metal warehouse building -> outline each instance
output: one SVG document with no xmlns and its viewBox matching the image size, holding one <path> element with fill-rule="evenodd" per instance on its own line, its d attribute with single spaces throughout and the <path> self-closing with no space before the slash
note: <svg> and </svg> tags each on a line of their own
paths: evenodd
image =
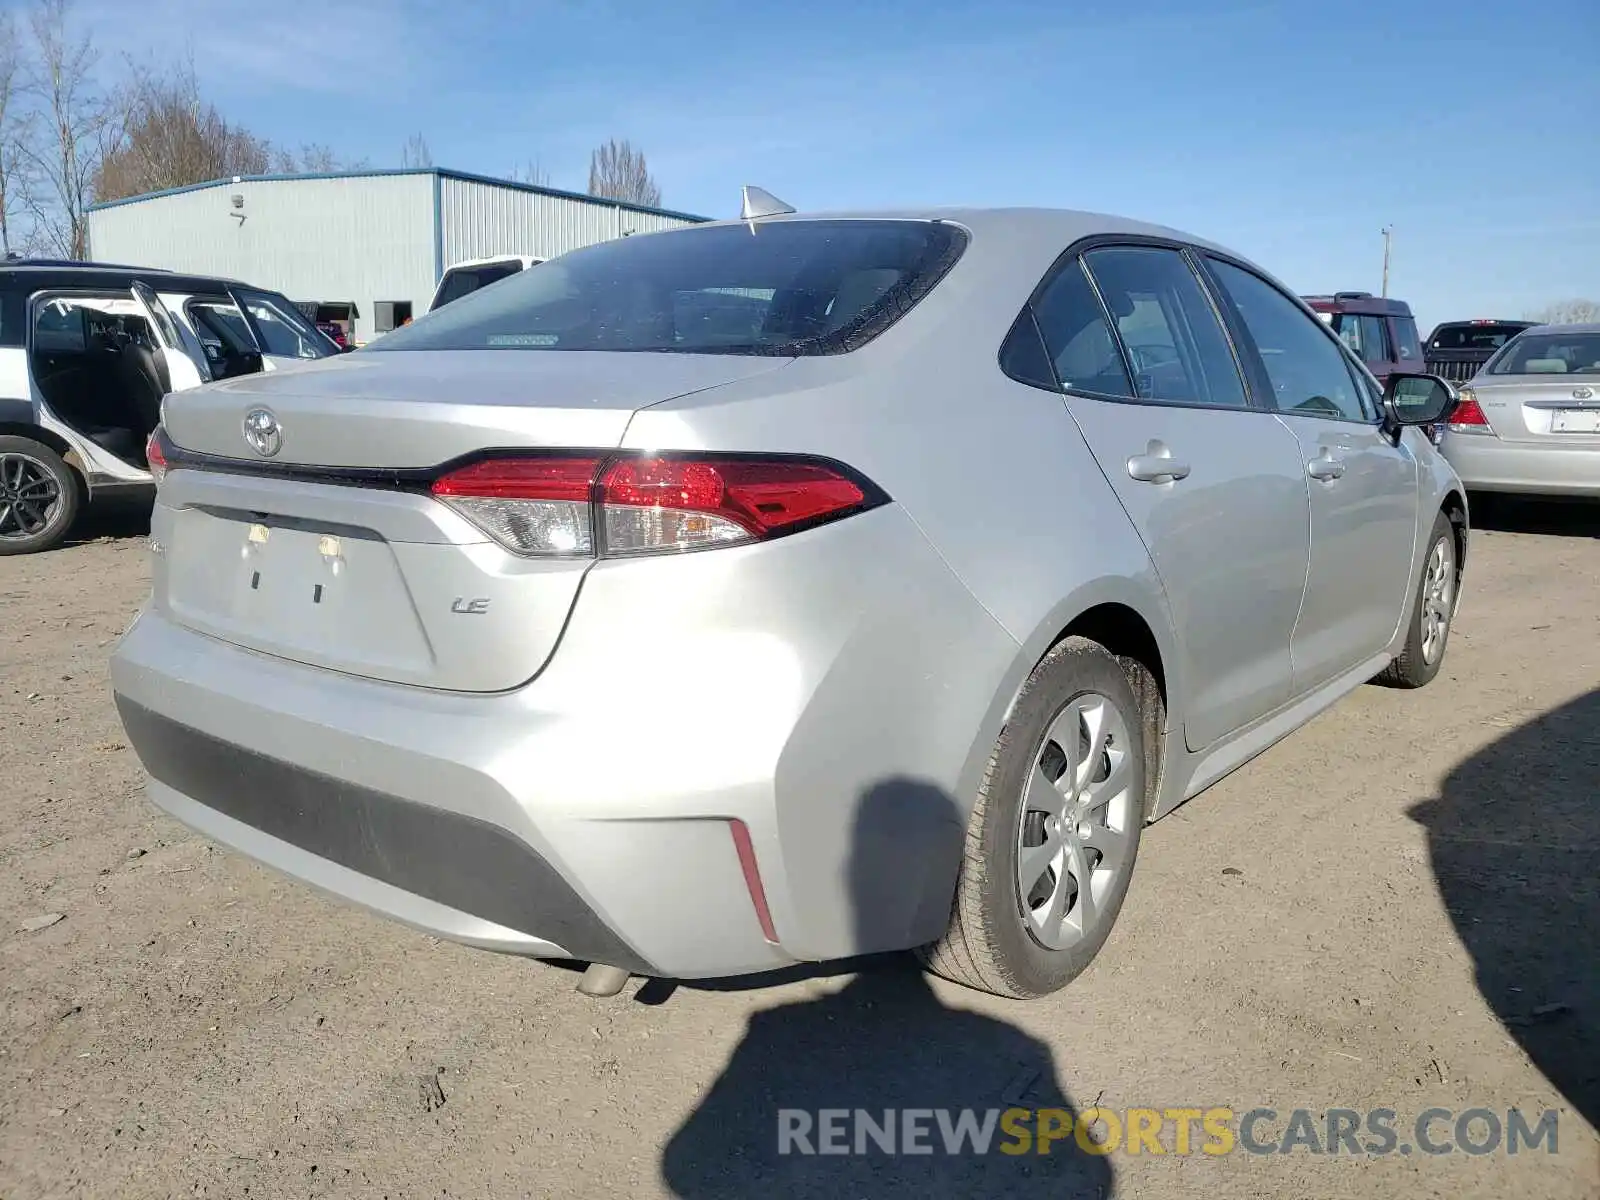
<svg viewBox="0 0 1600 1200">
<path fill-rule="evenodd" d="M 637 232 L 652 232 L 700 222 L 707 218 L 435 168 L 312 175 L 240 177 L 106 203 L 88 211 L 90 253 L 97 260 L 228 277 L 281 292 L 299 303 L 355 304 L 353 335 L 361 342 L 383 332 L 407 310 L 420 317 L 446 267 L 462 260 L 512 253 L 547 258 L 589 244 Z"/>
</svg>

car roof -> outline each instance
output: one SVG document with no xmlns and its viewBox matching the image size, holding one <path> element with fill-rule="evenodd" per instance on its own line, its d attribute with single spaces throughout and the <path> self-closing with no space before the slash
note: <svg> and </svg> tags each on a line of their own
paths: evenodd
<svg viewBox="0 0 1600 1200">
<path fill-rule="evenodd" d="M 1406 302 L 1391 298 L 1375 297 L 1366 292 L 1342 292 L 1330 294 L 1303 295 L 1302 299 L 1316 311 L 1324 313 L 1378 315 L 1412 316 L 1411 309 Z"/>
<path fill-rule="evenodd" d="M 1487 325 L 1504 326 L 1514 326 L 1522 328 L 1534 328 L 1539 322 L 1524 319 L 1496 318 L 1474 318 L 1441 322 L 1435 328 L 1435 332 L 1445 329 L 1462 328 Z"/>
<path fill-rule="evenodd" d="M 546 260 L 537 256 L 533 256 L 516 253 L 505 253 L 461 260 L 450 264 L 446 269 L 446 273 L 459 269 L 467 269 L 510 261 L 517 261 L 522 263 L 524 269 L 540 264 Z"/>
<path fill-rule="evenodd" d="M 943 220 L 966 227 L 987 241 L 1002 240 L 1059 244 L 1063 250 L 1068 244 L 1098 234 L 1144 235 L 1188 242 L 1232 254 L 1224 248 L 1175 228 L 1094 211 L 1032 207 L 936 207 L 827 211 L 780 214 L 756 218 L 757 224 L 826 220 Z M 736 218 L 686 227 L 682 232 L 708 227 L 745 225 L 749 222 Z"/>
<path fill-rule="evenodd" d="M 1540 324 L 1523 331 L 1524 333 L 1553 334 L 1565 335 L 1572 334 L 1588 335 L 1593 334 L 1600 334 L 1600 323 L 1572 323 L 1570 324 Z"/>
<path fill-rule="evenodd" d="M 47 288 L 125 288 L 136 282 L 144 282 L 160 293 L 217 293 L 234 286 L 249 287 L 240 281 L 220 277 L 184 274 L 157 268 L 147 268 L 98 263 L 75 263 L 48 261 L 12 260 L 0 263 L 0 285 L 9 290 L 19 284 L 31 292 Z"/>
</svg>

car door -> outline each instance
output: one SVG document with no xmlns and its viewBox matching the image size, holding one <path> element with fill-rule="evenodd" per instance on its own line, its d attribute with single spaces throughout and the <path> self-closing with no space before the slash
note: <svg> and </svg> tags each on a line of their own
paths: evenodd
<svg viewBox="0 0 1600 1200">
<path fill-rule="evenodd" d="M 1273 284 L 1243 266 L 1212 257 L 1206 263 L 1241 330 L 1239 340 L 1249 346 L 1253 369 L 1259 370 L 1282 420 L 1298 442 L 1310 496 L 1310 567 L 1293 641 L 1296 693 L 1308 691 L 1380 653 L 1391 643 L 1406 607 L 1418 523 L 1419 467 L 1410 450 L 1383 430 L 1370 395 L 1329 329 Z"/>
<path fill-rule="evenodd" d="M 314 326 L 297 307 L 282 296 L 253 289 L 231 288 L 228 293 L 243 315 L 267 368 L 275 370 L 338 354 L 338 347 Z"/>
<path fill-rule="evenodd" d="M 1270 712 L 1289 698 L 1292 679 L 1290 643 L 1307 567 L 1307 493 L 1296 440 L 1270 412 L 1253 406 L 1222 324 L 1184 252 L 1176 246 L 1105 244 L 1063 263 L 1035 297 L 1034 312 L 1072 415 L 1121 504 L 1147 547 L 1173 613 L 1186 688 L 1185 737 L 1191 749 L 1201 749 Z M 1064 520 L 1093 519 L 1093 514 L 1062 514 Z"/>
<path fill-rule="evenodd" d="M 210 379 L 210 373 L 203 356 L 186 348 L 176 322 L 163 302 L 146 283 L 135 281 L 130 288 L 132 296 L 141 307 L 148 322 L 155 331 L 160 345 L 169 391 L 180 391 L 199 386 Z"/>
</svg>

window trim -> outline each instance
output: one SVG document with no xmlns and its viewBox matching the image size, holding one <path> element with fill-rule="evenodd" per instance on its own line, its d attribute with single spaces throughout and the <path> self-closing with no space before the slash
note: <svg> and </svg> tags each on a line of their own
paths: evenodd
<svg viewBox="0 0 1600 1200">
<path fill-rule="evenodd" d="M 1334 345 L 1348 374 L 1354 355 L 1336 332 L 1301 299 L 1274 281 L 1261 270 L 1233 255 L 1209 249 L 1201 249 L 1199 255 L 1206 277 L 1213 282 L 1219 301 L 1229 313 L 1229 321 L 1237 326 L 1237 335 L 1247 347 L 1268 411 L 1280 416 L 1309 418 L 1374 428 L 1382 423 L 1382 412 L 1356 420 L 1349 417 L 1282 409 L 1279 405 L 1264 359 L 1237 306 L 1221 281 L 1210 268 L 1211 260 L 1224 263 L 1252 276 L 1291 303 Z M 1366 391 L 1353 376 L 1350 381 L 1364 412 Z"/>
<path fill-rule="evenodd" d="M 1071 243 L 1058 255 L 1029 294 L 1021 313 L 1029 314 L 1046 351 L 1056 383 L 1055 394 L 1079 396 L 1103 402 L 1204 411 L 1277 413 L 1269 392 L 1261 392 L 1208 274 L 1201 269 L 1196 257 L 1208 252 L 1202 247 L 1176 239 L 1147 234 L 1106 232 L 1088 235 Z M 1091 251 L 1106 248 L 1148 248 L 1175 251 L 1188 266 L 1216 319 L 1239 374 L 1246 401 L 1244 406 L 1206 402 L 1185 402 L 1135 396 L 1123 396 L 1063 386 L 1048 351 L 1049 343 L 1037 318 L 1037 301 L 1069 266 L 1076 265 L 1094 293 L 1102 318 L 1119 353 L 1131 387 L 1137 388 L 1131 357 L 1091 270 L 1082 257 Z M 1016 323 L 1014 319 L 996 350 L 996 363 L 1006 377 L 1043 391 L 1037 383 L 1014 376 L 1004 370 L 1001 355 Z"/>
</svg>

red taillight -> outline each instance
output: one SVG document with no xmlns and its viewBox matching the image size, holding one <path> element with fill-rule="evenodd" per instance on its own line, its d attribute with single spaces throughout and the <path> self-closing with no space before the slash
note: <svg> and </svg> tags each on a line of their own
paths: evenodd
<svg viewBox="0 0 1600 1200">
<path fill-rule="evenodd" d="M 148 437 L 145 449 L 147 465 L 154 481 L 159 484 L 169 469 L 169 465 L 161 445 L 161 431 L 159 425 Z"/>
<path fill-rule="evenodd" d="M 1465 432 L 1492 433 L 1492 429 L 1478 401 L 1463 395 L 1448 420 L 1448 428 L 1453 431 Z"/>
<path fill-rule="evenodd" d="M 869 503 L 869 487 L 842 471 L 822 463 L 786 459 L 703 457 L 571 457 L 499 458 L 469 465 L 434 482 L 433 493 L 518 554 L 625 555 L 677 551 L 749 542 L 784 533 L 857 510 Z"/>
<path fill-rule="evenodd" d="M 587 502 L 599 462 L 599 458 L 559 458 L 532 457 L 491 460 L 472 464 L 442 477 L 433 484 L 432 491 L 437 496 Z"/>
</svg>

